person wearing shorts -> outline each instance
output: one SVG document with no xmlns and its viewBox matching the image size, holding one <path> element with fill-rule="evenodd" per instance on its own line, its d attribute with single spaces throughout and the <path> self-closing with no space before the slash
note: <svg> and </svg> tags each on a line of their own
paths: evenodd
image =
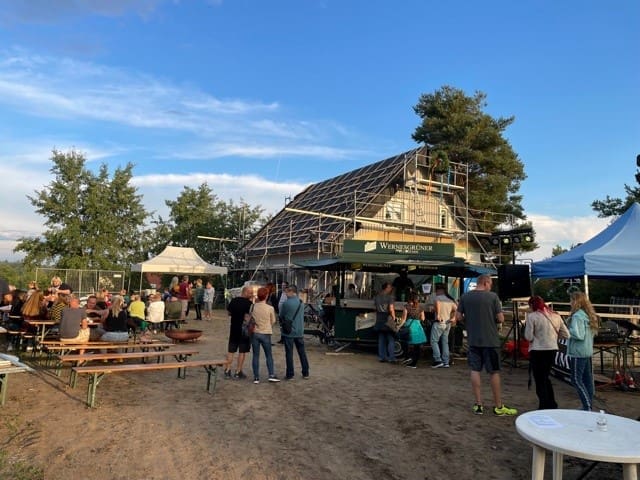
<svg viewBox="0 0 640 480">
<path fill-rule="evenodd" d="M 244 315 L 249 313 L 252 305 L 253 287 L 245 286 L 242 290 L 241 295 L 232 299 L 227 307 L 230 317 L 230 329 L 226 362 L 224 366 L 224 378 L 227 379 L 233 378 L 238 379 L 243 379 L 247 378 L 243 371 L 243 366 L 246 355 L 251 350 L 251 338 L 242 336 L 242 324 L 244 320 Z M 238 356 L 235 373 L 232 376 L 231 369 L 233 357 L 236 352 L 238 352 Z"/>
<path fill-rule="evenodd" d="M 482 397 L 481 380 L 481 373 L 483 369 L 490 375 L 490 382 L 494 403 L 493 413 L 498 416 L 517 415 L 517 410 L 504 405 L 501 398 L 500 361 L 500 340 L 498 332 L 498 325 L 504 321 L 501 302 L 497 295 L 491 291 L 492 281 L 490 275 L 481 275 L 477 280 L 477 286 L 475 290 L 469 291 L 462 295 L 456 313 L 456 320 L 465 322 L 469 349 L 468 354 L 468 363 L 471 370 L 471 383 L 475 401 L 473 408 L 473 413 L 480 415 L 484 413 Z"/>
</svg>

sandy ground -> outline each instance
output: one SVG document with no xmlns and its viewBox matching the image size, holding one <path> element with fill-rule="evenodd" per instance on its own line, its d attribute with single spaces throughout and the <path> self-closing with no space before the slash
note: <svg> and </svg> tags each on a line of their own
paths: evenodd
<svg viewBox="0 0 640 480">
<path fill-rule="evenodd" d="M 206 392 L 206 374 L 203 369 L 190 369 L 185 380 L 177 379 L 175 371 L 165 371 L 109 375 L 98 386 L 97 409 L 88 409 L 85 404 L 87 380 L 83 377 L 75 390 L 67 387 L 68 371 L 57 378 L 52 371 L 38 366 L 35 374 L 18 374 L 11 376 L 6 405 L 0 409 L 0 447 L 6 458 L 28 462 L 43 469 L 45 478 L 53 480 L 98 479 L 390 479 L 530 479 L 530 446 L 515 432 L 514 417 L 475 416 L 471 412 L 472 399 L 465 360 L 458 360 L 450 369 L 430 369 L 430 358 L 423 359 L 417 370 L 378 362 L 371 351 L 346 350 L 334 355 L 314 337 L 305 338 L 311 366 L 311 379 L 302 380 L 297 362 L 295 379 L 277 384 L 267 383 L 263 358 L 261 367 L 263 380 L 258 386 L 248 380 L 220 380 L 213 396 Z M 199 358 L 223 358 L 226 348 L 228 319 L 220 310 L 213 322 L 190 321 L 187 327 L 204 329 L 203 338 L 192 346 L 199 347 Z M 505 402 L 523 412 L 537 408 L 535 392 L 527 390 L 527 369 L 506 367 L 502 376 Z M 610 389 L 597 392 L 597 406 L 633 419 L 640 415 L 640 395 Z M 562 408 L 579 408 L 579 401 L 571 386 L 554 380 L 558 400 Z M 590 462 L 565 458 L 565 479 L 577 478 Z M 620 466 L 601 464 L 587 478 L 621 478 Z M 277 344 L 274 355 L 278 376 L 284 377 L 284 350 Z M 488 378 L 483 388 L 489 405 Z M 251 377 L 250 363 L 245 364 L 245 371 Z M 550 455 L 546 467 L 550 476 Z"/>
</svg>

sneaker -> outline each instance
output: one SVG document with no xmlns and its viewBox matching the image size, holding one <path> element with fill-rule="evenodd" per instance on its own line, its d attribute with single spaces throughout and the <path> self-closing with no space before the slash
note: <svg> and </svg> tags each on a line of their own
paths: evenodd
<svg viewBox="0 0 640 480">
<path fill-rule="evenodd" d="M 229 370 L 225 370 L 224 373 L 224 379 L 231 379 L 232 377 L 231 371 Z"/>
<path fill-rule="evenodd" d="M 253 381 L 254 384 L 259 384 L 260 382 L 259 378 L 257 377 L 255 377 Z"/>
<path fill-rule="evenodd" d="M 432 368 L 440 368 L 445 366 L 445 364 L 441 361 L 434 361 L 432 364 Z"/>
<path fill-rule="evenodd" d="M 406 364 L 405 366 L 409 368 L 416 369 L 417 367 L 416 365 Z"/>
<path fill-rule="evenodd" d="M 233 375 L 234 380 L 235 379 L 245 379 L 248 377 L 241 371 L 237 372 Z"/>
<path fill-rule="evenodd" d="M 493 412 L 495 415 L 500 416 L 510 416 L 517 415 L 517 410 L 513 408 L 508 407 L 503 404 L 501 407 L 494 407 Z"/>
<path fill-rule="evenodd" d="M 444 363 L 443 368 L 450 368 L 450 364 L 448 363 Z"/>
<path fill-rule="evenodd" d="M 309 375 L 303 375 L 303 377 L 301 377 L 305 380 L 308 380 L 310 378 Z"/>
<path fill-rule="evenodd" d="M 407 364 L 412 362 L 412 359 L 411 358 L 407 358 L 403 360 L 402 361 L 403 364 Z"/>
<path fill-rule="evenodd" d="M 473 408 L 472 409 L 473 413 L 477 415 L 482 415 L 483 413 L 483 409 L 482 405 L 478 404 L 474 404 Z"/>
<path fill-rule="evenodd" d="M 280 382 L 280 379 L 276 376 L 274 375 L 269 377 L 268 381 L 271 382 L 275 383 Z"/>
</svg>

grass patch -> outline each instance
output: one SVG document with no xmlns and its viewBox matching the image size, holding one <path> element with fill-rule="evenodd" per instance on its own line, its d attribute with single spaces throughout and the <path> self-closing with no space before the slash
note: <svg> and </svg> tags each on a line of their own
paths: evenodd
<svg viewBox="0 0 640 480">
<path fill-rule="evenodd" d="M 22 460 L 14 459 L 10 458 L 6 452 L 0 451 L 0 478 L 3 478 L 15 480 L 44 480 L 44 473 L 42 468 L 32 465 Z"/>
</svg>

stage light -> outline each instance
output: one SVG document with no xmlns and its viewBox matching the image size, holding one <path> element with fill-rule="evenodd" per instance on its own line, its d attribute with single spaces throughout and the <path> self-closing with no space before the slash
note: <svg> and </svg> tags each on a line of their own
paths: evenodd
<svg viewBox="0 0 640 480">
<path fill-rule="evenodd" d="M 522 240 L 520 236 L 518 235 L 514 235 L 516 236 L 512 236 L 511 238 L 514 244 L 520 244 Z"/>
<path fill-rule="evenodd" d="M 500 238 L 497 236 L 491 236 L 490 239 L 490 244 L 493 246 L 499 246 L 500 242 Z"/>
<path fill-rule="evenodd" d="M 511 241 L 510 237 L 502 237 L 502 239 L 501 240 L 503 245 L 508 245 L 512 242 Z"/>
<path fill-rule="evenodd" d="M 523 237 L 523 241 L 526 243 L 530 243 L 534 241 L 533 235 L 531 234 L 524 234 Z"/>
</svg>

